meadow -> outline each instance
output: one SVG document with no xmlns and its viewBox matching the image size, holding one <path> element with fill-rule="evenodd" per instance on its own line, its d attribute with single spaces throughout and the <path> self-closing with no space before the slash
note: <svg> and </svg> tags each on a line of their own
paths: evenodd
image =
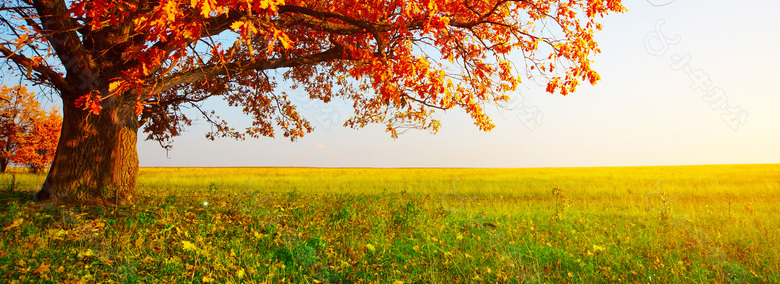
<svg viewBox="0 0 780 284">
<path fill-rule="evenodd" d="M 36 206 L 30 198 L 45 176 L 11 172 L 0 175 L 0 283 L 451 283 L 780 283 L 780 164 L 647 167 L 479 169 L 187 168 L 141 168 L 134 204 L 107 208 L 89 207 Z"/>
</svg>

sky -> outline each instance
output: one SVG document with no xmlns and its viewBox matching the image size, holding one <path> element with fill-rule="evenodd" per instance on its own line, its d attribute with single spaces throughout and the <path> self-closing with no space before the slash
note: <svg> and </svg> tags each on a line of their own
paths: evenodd
<svg viewBox="0 0 780 284">
<path fill-rule="evenodd" d="M 412 130 L 393 140 L 381 124 L 355 130 L 341 126 L 351 113 L 350 104 L 339 100 L 328 104 L 300 100 L 299 108 L 315 127 L 315 131 L 294 142 L 282 137 L 237 141 L 225 138 L 211 141 L 204 138 L 210 127 L 202 120 L 175 139 L 172 150 L 167 153 L 156 142 L 139 140 L 138 149 L 141 166 L 229 167 L 234 166 L 359 167 L 548 167 L 780 163 L 780 98 L 776 84 L 780 79 L 780 1 L 739 1 L 652 0 L 648 1 L 623 1 L 628 10 L 625 14 L 610 15 L 603 19 L 604 29 L 595 36 L 602 53 L 594 57 L 594 68 L 602 77 L 594 87 L 583 83 L 576 92 L 565 97 L 544 92 L 544 85 L 527 79 L 506 109 L 491 106 L 487 109 L 497 127 L 490 132 L 481 132 L 463 111 L 456 109 L 438 113 L 443 125 L 437 134 Z M 238 110 L 226 110 L 221 115 L 239 126 L 249 123 Z"/>
</svg>

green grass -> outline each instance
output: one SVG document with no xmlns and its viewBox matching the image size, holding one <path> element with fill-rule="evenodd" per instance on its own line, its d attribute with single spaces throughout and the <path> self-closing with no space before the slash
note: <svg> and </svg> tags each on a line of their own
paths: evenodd
<svg viewBox="0 0 780 284">
<path fill-rule="evenodd" d="M 722 166 L 505 169 L 340 169 L 280 168 L 141 168 L 133 206 L 98 208 L 39 207 L 31 204 L 31 196 L 45 177 L 20 173 L 0 175 L 0 227 L 9 229 L 0 231 L 0 282 L 169 283 L 215 282 L 220 283 L 458 283 L 780 283 L 780 211 L 780 165 L 730 165 Z"/>
</svg>

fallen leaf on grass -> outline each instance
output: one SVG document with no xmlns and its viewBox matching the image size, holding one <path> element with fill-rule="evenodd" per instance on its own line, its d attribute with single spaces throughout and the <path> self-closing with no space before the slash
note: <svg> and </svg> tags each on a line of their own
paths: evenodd
<svg viewBox="0 0 780 284">
<path fill-rule="evenodd" d="M 23 218 L 17 218 L 8 226 L 6 227 L 1 231 L 6 232 L 16 227 L 20 226 L 23 222 Z"/>
<path fill-rule="evenodd" d="M 192 243 L 188 241 L 182 241 L 183 249 L 186 251 L 197 250 L 197 247 Z"/>
<path fill-rule="evenodd" d="M 87 249 L 87 250 L 83 252 L 79 252 L 77 256 L 80 259 L 87 257 L 90 257 L 95 255 L 93 251 L 91 249 Z"/>
<path fill-rule="evenodd" d="M 34 273 L 41 275 L 42 274 L 46 274 L 50 272 L 50 266 L 44 263 L 42 263 L 38 268 L 34 270 Z"/>
</svg>

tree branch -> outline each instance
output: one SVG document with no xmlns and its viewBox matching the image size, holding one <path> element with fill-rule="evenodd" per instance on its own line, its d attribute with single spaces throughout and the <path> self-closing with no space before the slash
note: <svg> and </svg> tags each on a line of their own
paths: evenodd
<svg viewBox="0 0 780 284">
<path fill-rule="evenodd" d="M 186 71 L 170 75 L 162 79 L 162 83 L 157 85 L 153 90 L 151 86 L 143 90 L 144 93 L 153 92 L 155 93 L 167 90 L 178 85 L 194 83 L 209 78 L 217 76 L 239 73 L 248 70 L 268 70 L 273 69 L 295 67 L 308 64 L 312 64 L 344 58 L 344 51 L 341 47 L 337 46 L 322 52 L 302 57 L 290 59 L 277 58 L 271 59 L 257 60 L 253 63 L 248 61 L 243 61 L 224 64 L 218 64 L 191 69 Z"/>
<path fill-rule="evenodd" d="M 5 56 L 3 57 L 9 59 L 18 64 L 21 68 L 25 68 L 27 72 L 24 74 L 28 74 L 33 71 L 40 73 L 40 76 L 49 81 L 56 88 L 63 91 L 72 91 L 72 87 L 62 76 L 62 75 L 45 65 L 41 64 L 34 66 L 32 60 L 22 55 L 12 51 L 3 45 L 0 45 L 0 52 Z"/>
<path fill-rule="evenodd" d="M 73 74 L 74 78 L 69 81 L 76 84 L 71 87 L 79 89 L 83 92 L 89 91 L 97 81 L 94 72 L 92 71 L 93 65 L 90 54 L 84 47 L 76 30 L 79 28 L 70 17 L 65 0 L 33 0 L 33 4 L 39 16 L 43 29 L 41 33 L 48 41 L 56 52 L 66 70 L 66 74 Z"/>
</svg>

